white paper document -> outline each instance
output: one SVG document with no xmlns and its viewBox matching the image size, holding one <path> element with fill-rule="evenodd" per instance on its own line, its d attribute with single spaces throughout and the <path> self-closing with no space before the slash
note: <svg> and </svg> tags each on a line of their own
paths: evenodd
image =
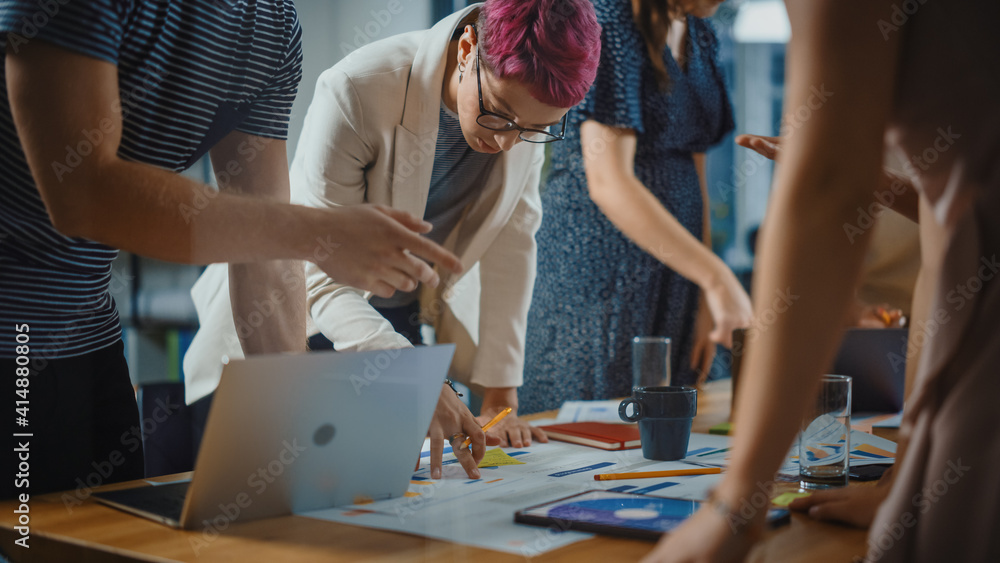
<svg viewBox="0 0 1000 563">
<path fill-rule="evenodd" d="M 481 469 L 482 479 L 469 480 L 452 455 L 446 453 L 443 479 L 429 479 L 428 457 L 423 457 L 420 469 L 414 474 L 406 496 L 367 504 L 307 512 L 299 515 L 337 522 L 409 533 L 457 543 L 531 557 L 593 536 L 589 534 L 513 523 L 514 511 L 587 490 L 615 490 L 704 501 L 709 489 L 718 483 L 721 475 L 603 481 L 594 481 L 594 474 L 689 469 L 693 466 L 682 462 L 660 462 L 643 459 L 641 450 L 607 451 L 562 442 L 535 443 L 530 448 L 505 448 L 505 452 L 524 464 Z M 728 447 L 729 437 L 704 434 L 692 434 L 689 444 L 689 455 Z"/>
<path fill-rule="evenodd" d="M 619 410 L 620 400 L 595 400 L 593 401 L 565 401 L 560 409 L 556 419 L 558 423 L 577 422 L 611 422 L 624 423 L 619 416 Z"/>
<path fill-rule="evenodd" d="M 895 463 L 896 443 L 886 439 L 852 429 L 850 439 L 850 458 L 849 462 L 851 466 L 858 466 Z M 723 467 L 728 467 L 731 452 L 728 446 L 714 450 L 693 454 L 689 451 L 688 456 L 683 460 L 689 463 Z M 792 446 L 786 459 L 779 472 L 785 475 L 798 476 L 799 472 L 798 455 L 798 445 L 797 440 Z"/>
</svg>

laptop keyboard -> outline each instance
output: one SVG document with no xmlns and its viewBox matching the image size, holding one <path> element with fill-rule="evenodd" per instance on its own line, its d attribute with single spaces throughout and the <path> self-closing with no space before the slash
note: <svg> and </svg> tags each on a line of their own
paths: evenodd
<svg viewBox="0 0 1000 563">
<path fill-rule="evenodd" d="M 181 517 L 186 495 L 190 485 L 189 481 L 170 484 L 136 488 L 109 492 L 95 493 L 96 497 L 137 510 L 154 514 L 179 522 Z"/>
</svg>

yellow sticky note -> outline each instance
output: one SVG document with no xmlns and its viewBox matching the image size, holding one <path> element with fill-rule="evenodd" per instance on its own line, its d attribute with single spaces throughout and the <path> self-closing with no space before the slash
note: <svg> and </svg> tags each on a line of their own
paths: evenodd
<svg viewBox="0 0 1000 563">
<path fill-rule="evenodd" d="M 772 499 L 772 504 L 779 507 L 786 507 L 797 498 L 802 498 L 810 496 L 811 492 L 786 492 L 777 496 Z"/>
<path fill-rule="evenodd" d="M 500 447 L 487 451 L 478 466 L 479 468 L 488 467 L 524 464 L 524 463 L 506 454 Z"/>
</svg>

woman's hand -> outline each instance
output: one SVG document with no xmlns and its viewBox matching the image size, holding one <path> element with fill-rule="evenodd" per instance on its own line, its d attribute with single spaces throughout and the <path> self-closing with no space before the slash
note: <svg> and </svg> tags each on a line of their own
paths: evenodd
<svg viewBox="0 0 1000 563">
<path fill-rule="evenodd" d="M 431 230 L 431 224 L 406 212 L 381 205 L 359 205 L 309 210 L 315 220 L 313 232 L 330 234 L 310 242 L 309 259 L 336 281 L 364 290 L 372 291 L 375 295 L 385 298 L 391 297 L 395 291 L 413 291 L 421 282 L 435 288 L 441 280 L 428 261 L 458 274 L 462 268 L 460 260 L 451 253 L 428 238 L 421 236 Z"/>
<path fill-rule="evenodd" d="M 878 508 L 888 495 L 890 487 L 885 486 L 875 487 L 850 487 L 813 492 L 810 496 L 796 499 L 789 505 L 790 509 L 807 513 L 809 517 L 817 520 L 838 522 L 859 528 L 865 529 L 871 526 Z"/>
<path fill-rule="evenodd" d="M 430 457 L 431 479 L 441 479 L 442 470 L 443 442 L 449 440 L 457 459 L 466 472 L 469 478 L 477 479 L 481 476 L 477 466 L 484 456 L 487 445 L 496 445 L 500 442 L 495 436 L 488 438 L 469 410 L 449 386 L 443 385 L 440 397 L 428 431 L 430 441 Z M 460 447 L 467 437 L 471 439 L 470 449 Z"/>
<path fill-rule="evenodd" d="M 543 430 L 532 426 L 517 417 L 517 387 L 486 387 L 483 393 L 483 403 L 481 409 L 481 416 L 477 419 L 481 425 L 484 425 L 507 407 L 511 408 L 512 412 L 490 429 L 487 435 L 498 437 L 500 447 L 525 447 L 530 446 L 533 438 L 543 443 L 547 443 L 548 439 Z"/>
<path fill-rule="evenodd" d="M 547 443 L 548 439 L 543 430 L 519 419 L 515 412 L 512 412 L 488 431 L 486 435 L 498 438 L 500 447 L 513 447 L 517 448 L 530 446 L 533 438 L 542 443 Z M 494 407 L 488 408 L 484 406 L 482 410 L 482 415 L 476 418 L 480 425 L 484 425 L 506 407 Z"/>
<path fill-rule="evenodd" d="M 702 294 L 714 324 L 713 328 L 708 335 L 709 339 L 713 342 L 721 344 L 727 348 L 732 348 L 732 333 L 734 329 L 749 327 L 753 320 L 753 314 L 751 301 L 748 295 L 734 275 L 720 260 L 721 267 L 719 272 L 712 283 L 702 289 Z"/>
<path fill-rule="evenodd" d="M 906 326 L 907 320 L 901 309 L 893 308 L 888 304 L 869 305 L 857 300 L 848 317 L 848 326 L 851 327 L 855 326 L 861 328 L 884 328 L 901 327 Z"/>
<path fill-rule="evenodd" d="M 780 137 L 772 137 L 748 134 L 737 135 L 735 140 L 736 144 L 755 151 L 766 158 L 777 161 L 781 151 L 780 142 Z"/>
</svg>

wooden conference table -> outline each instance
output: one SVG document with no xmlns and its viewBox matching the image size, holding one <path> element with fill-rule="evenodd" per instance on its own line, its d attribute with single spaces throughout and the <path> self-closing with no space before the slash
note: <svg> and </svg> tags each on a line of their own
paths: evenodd
<svg viewBox="0 0 1000 563">
<path fill-rule="evenodd" d="M 283 561 L 309 562 L 386 561 L 454 561 L 503 562 L 523 561 L 525 557 L 398 533 L 328 522 L 299 516 L 289 516 L 233 525 L 196 554 L 191 545 L 191 538 L 201 536 L 201 532 L 180 531 L 88 501 L 68 512 L 57 494 L 32 497 L 30 509 L 30 549 L 14 546 L 15 502 L 0 502 L 0 544 L 13 562 L 182 561 L 226 562 Z M 749 562 L 843 562 L 864 554 L 866 532 L 836 525 L 818 523 L 795 513 L 789 526 L 769 533 L 750 555 Z M 653 543 L 597 536 L 532 558 L 539 562 L 636 561 L 651 550 Z M 729 379 L 707 384 L 700 394 L 695 431 L 703 432 L 728 418 L 730 399 Z"/>
</svg>

